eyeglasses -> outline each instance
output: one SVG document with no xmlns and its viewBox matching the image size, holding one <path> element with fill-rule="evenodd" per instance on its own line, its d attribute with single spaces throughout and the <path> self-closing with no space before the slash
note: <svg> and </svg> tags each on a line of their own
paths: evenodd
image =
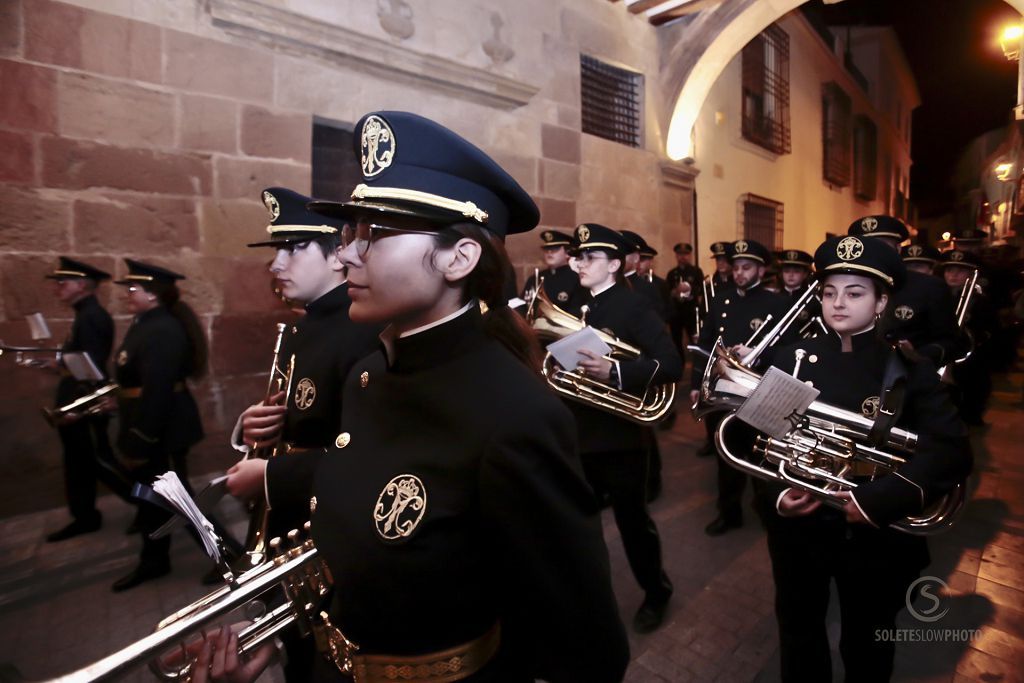
<svg viewBox="0 0 1024 683">
<path fill-rule="evenodd" d="M 368 252 L 372 243 L 379 239 L 381 232 L 396 234 L 411 234 L 436 235 L 437 231 L 432 231 L 417 229 L 410 229 L 363 222 L 359 222 L 354 225 L 346 223 L 341 232 L 341 244 L 343 249 L 353 244 L 360 259 L 364 258 Z"/>
<path fill-rule="evenodd" d="M 590 265 L 589 264 L 594 261 L 603 260 L 608 260 L 608 255 L 601 253 L 594 253 L 586 252 L 573 257 L 576 262 Z"/>
</svg>

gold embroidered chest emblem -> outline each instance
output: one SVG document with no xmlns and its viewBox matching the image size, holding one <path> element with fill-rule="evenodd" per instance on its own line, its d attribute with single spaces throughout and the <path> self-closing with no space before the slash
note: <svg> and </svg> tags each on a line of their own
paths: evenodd
<svg viewBox="0 0 1024 683">
<path fill-rule="evenodd" d="M 861 256 L 864 250 L 864 245 L 857 237 L 845 237 L 837 244 L 836 251 L 837 255 L 841 260 L 846 261 L 853 260 Z"/>
<path fill-rule="evenodd" d="M 375 115 L 370 115 L 364 123 L 361 134 L 361 159 L 363 175 L 368 178 L 376 175 L 383 171 L 392 164 L 396 150 L 396 141 L 392 130 L 383 119 Z"/>
<path fill-rule="evenodd" d="M 569 295 L 566 291 L 562 291 L 557 294 L 557 300 L 562 303 L 569 301 Z"/>
<path fill-rule="evenodd" d="M 590 235 L 590 231 L 588 227 L 584 225 L 582 225 L 577 228 L 577 237 L 580 242 L 585 242 L 589 239 Z"/>
<path fill-rule="evenodd" d="M 410 536 L 421 521 L 426 509 L 427 493 L 425 486 L 417 476 L 410 474 L 403 474 L 395 477 L 386 485 L 379 495 L 374 508 L 373 515 L 378 534 L 386 540 L 396 540 Z"/>
<path fill-rule="evenodd" d="M 126 350 L 122 350 L 118 353 L 116 362 L 118 366 L 122 367 L 126 365 L 128 360 L 128 355 Z"/>
<path fill-rule="evenodd" d="M 914 315 L 914 310 L 910 307 L 906 305 L 902 305 L 897 307 L 894 311 L 894 315 L 898 320 L 905 321 L 910 320 Z"/>
<path fill-rule="evenodd" d="M 294 400 L 296 407 L 301 410 L 305 410 L 309 408 L 314 404 L 316 397 L 316 388 L 314 382 L 308 378 L 302 378 L 295 387 L 295 396 Z"/>
<path fill-rule="evenodd" d="M 756 331 L 763 325 L 764 321 L 759 318 L 753 318 L 750 322 L 749 326 L 752 331 Z"/>
<path fill-rule="evenodd" d="M 877 416 L 880 405 L 880 398 L 877 396 L 872 396 L 865 399 L 864 400 L 861 405 L 861 412 L 866 417 L 873 418 Z"/>
</svg>

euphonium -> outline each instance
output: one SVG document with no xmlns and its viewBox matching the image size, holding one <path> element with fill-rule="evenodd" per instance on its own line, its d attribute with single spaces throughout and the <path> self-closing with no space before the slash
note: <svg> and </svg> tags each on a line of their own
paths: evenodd
<svg viewBox="0 0 1024 683">
<path fill-rule="evenodd" d="M 65 423 L 75 421 L 84 417 L 109 412 L 107 405 L 109 400 L 119 387 L 116 383 L 111 382 L 86 395 L 79 398 L 65 405 L 54 408 L 45 407 L 41 409 L 43 415 L 51 427 L 57 428 Z"/>
<path fill-rule="evenodd" d="M 548 383 L 556 391 L 570 399 L 640 424 L 652 424 L 663 418 L 672 406 L 676 391 L 674 383 L 650 386 L 643 396 L 637 396 L 610 386 L 587 376 L 579 369 L 566 370 L 558 367 L 550 353 L 545 356 L 542 372 Z M 537 292 L 527 312 L 527 320 L 542 341 L 550 342 L 561 338 L 587 327 L 585 321 L 561 309 L 551 301 L 538 282 Z M 599 330 L 594 331 L 612 350 L 611 357 L 624 360 L 640 358 L 641 350 Z"/>
<path fill-rule="evenodd" d="M 322 628 L 324 617 L 318 608 L 332 583 L 332 578 L 312 541 L 297 542 L 299 531 L 292 531 L 287 535 L 295 547 L 280 549 L 280 539 L 271 540 L 271 550 L 281 550 L 273 559 L 240 574 L 233 583 L 223 586 L 160 622 L 155 632 L 119 651 L 79 670 L 54 679 L 55 683 L 75 683 L 116 680 L 147 661 L 152 672 L 164 680 L 187 680 L 193 660 L 185 651 L 186 639 L 194 637 L 238 608 L 251 606 L 264 611 L 261 615 L 248 614 L 245 618 L 253 622 L 238 633 L 239 654 L 247 654 L 294 623 L 304 634 Z M 265 594 L 278 587 L 282 588 L 287 599 L 275 609 L 265 613 Z"/>
<path fill-rule="evenodd" d="M 782 439 L 757 436 L 751 456 L 734 453 L 729 446 L 729 433 L 737 420 L 735 412 L 758 386 L 761 376 L 729 352 L 719 341 L 713 350 L 700 386 L 700 396 L 694 410 L 698 417 L 717 411 L 730 411 L 719 424 L 715 434 L 716 448 L 723 459 L 732 466 L 755 477 L 784 484 L 810 493 L 827 504 L 840 508 L 847 502 L 838 494 L 856 489 L 854 474 L 863 469 L 874 471 L 873 477 L 888 475 L 912 457 L 918 441 L 917 434 L 896 428 L 890 430 L 883 444 L 872 446 L 868 437 L 874 421 L 860 414 L 818 401 L 813 401 L 804 414 L 795 419 L 792 430 Z M 892 525 L 894 529 L 916 535 L 930 534 L 949 526 L 964 503 L 964 487 L 960 484 L 921 515 L 910 517 Z"/>
<path fill-rule="evenodd" d="M 261 496 L 254 501 L 250 513 L 250 521 L 245 544 L 245 555 L 249 558 L 250 566 L 257 566 L 266 560 L 266 547 L 269 516 L 268 502 Z M 294 354 L 290 359 L 286 370 L 282 371 L 279 366 L 279 357 L 283 338 L 287 325 L 283 323 L 278 323 L 273 355 L 264 404 L 268 404 L 270 397 L 283 389 L 286 393 L 283 405 L 287 405 L 291 389 L 295 360 Z M 253 449 L 246 455 L 246 459 L 267 459 L 278 455 L 280 441 L 270 446 Z"/>
</svg>

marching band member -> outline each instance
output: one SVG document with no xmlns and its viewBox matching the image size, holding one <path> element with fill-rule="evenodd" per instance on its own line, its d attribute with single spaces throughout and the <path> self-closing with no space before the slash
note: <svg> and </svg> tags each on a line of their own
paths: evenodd
<svg viewBox="0 0 1024 683">
<path fill-rule="evenodd" d="M 799 250 L 785 250 L 777 254 L 777 262 L 780 267 L 781 288 L 780 293 L 788 297 L 791 303 L 795 303 L 808 287 L 814 258 L 806 252 Z"/>
<path fill-rule="evenodd" d="M 700 347 L 710 352 L 719 336 L 725 346 L 742 355 L 749 350 L 743 344 L 763 326 L 769 315 L 777 321 L 789 308 L 788 298 L 763 288 L 762 281 L 771 257 L 768 248 L 753 240 L 738 240 L 728 246 L 726 253 L 732 264 L 733 287 L 718 288 L 709 308 L 708 318 L 698 341 Z M 718 475 L 717 517 L 705 527 L 705 533 L 711 536 L 718 536 L 743 525 L 742 498 L 746 483 L 746 476 L 717 459 Z M 702 450 L 709 455 L 715 453 L 713 436 L 721 417 L 721 413 L 712 413 L 704 418 L 708 442 Z M 691 404 L 697 401 L 705 365 L 697 363 L 692 367 Z"/>
<path fill-rule="evenodd" d="M 756 506 L 765 524 L 776 589 L 775 609 L 779 627 L 782 681 L 828 681 L 833 677 L 825 621 L 833 578 L 838 589 L 842 628 L 840 647 L 847 681 L 888 681 L 892 673 L 894 641 L 877 636 L 881 630 L 894 628 L 895 614 L 906 604 L 908 587 L 929 561 L 925 539 L 888 528 L 890 524 L 916 513 L 963 481 L 970 469 L 971 459 L 966 433 L 932 363 L 926 358 L 909 365 L 879 335 L 875 325 L 906 275 L 898 253 L 877 240 L 852 236 L 827 239 L 815 252 L 815 268 L 822 280 L 823 317 L 829 333 L 774 349 L 771 363 L 821 391 L 817 400 L 880 420 L 895 409 L 897 426 L 917 432 L 919 439 L 915 455 L 895 472 L 875 478 L 869 463 L 855 462 L 853 475 L 857 485 L 842 510 L 825 506 L 810 493 L 756 480 Z M 900 391 L 886 392 L 900 384 L 905 386 L 902 404 L 893 399 Z"/>
<path fill-rule="evenodd" d="M 634 630 L 641 633 L 653 631 L 662 624 L 673 586 L 663 570 L 660 537 L 647 508 L 648 460 L 650 429 L 577 402 L 569 402 L 579 430 L 580 449 L 587 478 L 598 493 L 608 495 L 633 574 L 646 595 L 634 618 Z M 640 359 L 614 362 L 590 352 L 580 363 L 586 374 L 602 382 L 636 395 L 643 395 L 650 385 L 678 381 L 682 373 L 682 363 L 662 322 L 625 283 L 622 272 L 626 254 L 635 247 L 624 236 L 609 228 L 596 224 L 581 224 L 575 231 L 576 253 L 581 285 L 589 291 L 587 323 L 639 348 L 643 355 Z"/>
<path fill-rule="evenodd" d="M 662 321 L 666 321 L 668 316 L 668 305 L 667 296 L 662 288 L 653 281 L 640 274 L 639 267 L 643 252 L 656 253 L 646 242 L 643 237 L 633 231 L 623 230 L 620 233 L 628 245 L 629 251 L 625 256 L 625 261 L 623 265 L 625 278 L 631 288 L 640 295 L 642 300 L 648 303 Z"/>
<path fill-rule="evenodd" d="M 432 121 L 405 112 L 374 112 L 357 122 L 355 141 L 364 176 L 348 203 L 314 202 L 312 208 L 347 220 L 342 257 L 348 273 L 352 320 L 386 325 L 380 350 L 355 364 L 343 390 L 341 429 L 330 453 L 320 459 L 311 487 L 289 482 L 310 508 L 313 538 L 334 579 L 334 597 L 329 610 L 331 643 L 346 637 L 360 649 L 333 659 L 317 656 L 313 681 L 349 681 L 339 668 L 349 663 L 360 681 L 382 681 L 392 666 L 437 671 L 435 680 L 451 680 L 450 661 L 460 661 L 459 681 L 621 681 L 628 659 L 628 646 L 611 589 L 608 561 L 594 499 L 581 471 L 571 416 L 537 375 L 540 352 L 525 323 L 508 308 L 504 282 L 507 261 L 502 242 L 506 234 L 530 231 L 540 218 L 535 204 L 509 175 L 475 146 Z M 200 654 L 191 680 L 235 676 L 222 649 L 214 650 L 211 639 Z M 278 483 L 269 471 L 271 494 Z"/>
<path fill-rule="evenodd" d="M 300 529 L 309 516 L 308 505 L 289 506 L 273 504 L 275 492 L 265 485 L 267 480 L 309 479 L 320 454 L 332 445 L 340 430 L 342 387 L 353 364 L 376 349 L 379 327 L 353 323 L 348 316 L 350 301 L 344 267 L 339 257 L 341 222 L 306 210 L 310 198 L 288 189 L 275 187 L 264 190 L 261 196 L 270 216 L 269 239 L 247 246 L 272 248 L 277 251 L 270 267 L 283 297 L 304 307 L 304 314 L 285 331 L 277 363 L 283 372 L 294 356 L 288 403 L 283 406 L 287 386 L 270 398 L 270 402 L 252 405 L 241 414 L 232 436 L 232 445 L 247 454 L 253 449 L 280 441 L 277 457 L 244 459 L 228 470 L 227 490 L 241 498 L 264 496 L 268 502 L 267 538 L 284 537 L 290 529 Z M 290 630 L 283 637 L 288 654 L 284 677 L 291 682 L 308 681 L 311 674 L 313 643 Z M 265 470 L 281 470 L 266 477 Z"/>
<path fill-rule="evenodd" d="M 955 394 L 962 419 L 970 426 L 984 426 L 983 418 L 992 390 L 992 364 L 991 342 L 999 324 L 998 317 L 990 300 L 976 284 L 965 319 L 964 332 L 970 333 L 968 338 L 963 332 L 960 336 L 961 349 L 958 355 L 964 360 L 952 363 L 952 379 L 956 387 Z M 972 275 L 979 269 L 977 255 L 960 249 L 955 249 L 943 253 L 938 267 L 954 302 L 959 300 Z"/>
<path fill-rule="evenodd" d="M 700 268 L 692 264 L 693 247 L 686 243 L 677 243 L 672 248 L 678 265 L 667 273 L 665 280 L 672 302 L 669 321 L 672 340 L 685 362 L 685 345 L 682 332 L 688 333 L 686 343 L 696 343 L 696 313 L 703 296 L 702 285 L 704 274 Z"/>
<path fill-rule="evenodd" d="M 894 294 L 880 327 L 889 340 L 899 344 L 905 355 L 923 355 L 939 368 L 956 356 L 959 348 L 953 311 L 954 305 L 948 290 L 939 278 L 911 270 L 902 289 Z M 848 235 L 879 240 L 898 253 L 902 242 L 909 238 L 909 230 L 902 220 L 886 215 L 873 215 L 856 220 L 848 228 Z"/>
<path fill-rule="evenodd" d="M 187 487 L 186 457 L 189 449 L 204 437 L 197 406 L 185 382 L 189 378 L 196 378 L 205 373 L 207 362 L 207 344 L 199 321 L 192 309 L 181 300 L 176 281 L 184 279 L 182 275 L 157 266 L 125 258 L 129 273 L 114 284 L 123 285 L 128 309 L 135 317 L 115 355 L 115 378 L 120 387 L 118 394 L 119 431 L 117 445 L 125 464 L 134 480 L 150 485 L 157 476 L 173 468 Z M 169 513 L 153 504 L 140 501 L 137 519 L 143 542 L 139 564 L 129 573 L 115 582 L 111 589 L 119 592 L 170 573 L 170 535 L 154 540 L 148 536 L 169 518 Z"/>
<path fill-rule="evenodd" d="M 937 249 L 929 246 L 917 244 L 911 244 L 901 247 L 900 252 L 901 258 L 905 266 L 908 271 L 915 271 L 927 275 L 933 275 L 935 266 L 940 259 L 940 254 Z"/>
<path fill-rule="evenodd" d="M 711 244 L 709 248 L 712 256 L 715 262 L 715 268 L 713 273 L 709 276 L 716 290 L 733 284 L 732 268 L 732 264 L 729 253 L 732 243 L 730 242 L 719 241 Z"/>
<path fill-rule="evenodd" d="M 127 484 L 117 472 L 108 432 L 109 414 L 99 414 L 61 420 L 57 427 L 63 449 L 65 491 L 72 522 L 64 527 L 47 535 L 46 542 L 57 542 L 98 530 L 102 523 L 101 513 L 96 507 L 96 484 L 100 480 L 124 498 L 127 494 Z M 74 310 L 74 318 L 68 339 L 62 346 L 62 352 L 86 352 L 100 372 L 106 373 L 114 338 L 114 321 L 95 295 L 99 283 L 110 278 L 109 274 L 88 264 L 61 256 L 58 268 L 44 277 L 54 280 L 56 293 L 61 302 Z M 60 368 L 61 377 L 57 389 L 55 406 L 63 406 L 95 389 L 93 385 L 77 381 L 66 369 Z"/>
<path fill-rule="evenodd" d="M 571 269 L 569 252 L 572 236 L 555 230 L 546 230 L 541 233 L 542 243 L 541 249 L 545 268 L 539 272 L 547 297 L 561 309 L 575 316 L 579 316 L 579 307 L 587 293 L 580 287 L 578 275 Z M 527 302 L 532 301 L 537 285 L 533 274 L 526 281 L 522 297 Z"/>
</svg>

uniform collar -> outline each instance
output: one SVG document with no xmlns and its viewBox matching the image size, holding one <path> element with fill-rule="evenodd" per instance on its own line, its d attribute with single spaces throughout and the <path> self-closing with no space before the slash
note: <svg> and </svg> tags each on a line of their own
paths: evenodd
<svg viewBox="0 0 1024 683">
<path fill-rule="evenodd" d="M 349 300 L 347 282 L 339 285 L 304 307 L 308 315 L 314 316 L 327 315 L 343 307 Z"/>
<path fill-rule="evenodd" d="M 591 291 L 591 298 L 596 299 L 601 295 L 609 291 L 614 288 L 617 283 L 616 283 L 614 279 L 609 283 L 601 288 Z"/>
<path fill-rule="evenodd" d="M 482 328 L 482 316 L 478 303 L 474 300 L 451 316 L 397 338 L 390 328 L 380 335 L 391 372 L 406 374 L 434 367 L 460 355 L 482 342 L 486 337 Z"/>
<path fill-rule="evenodd" d="M 135 322 L 142 322 L 162 315 L 169 312 L 165 306 L 161 304 L 149 310 L 135 316 Z"/>
<path fill-rule="evenodd" d="M 736 291 L 739 296 L 745 296 L 751 293 L 760 288 L 763 281 L 759 280 L 754 284 L 748 288 L 742 289 L 736 286 Z"/>
<path fill-rule="evenodd" d="M 91 306 L 98 303 L 95 294 L 90 294 L 75 302 L 72 306 L 75 311 L 80 311 L 87 307 Z"/>
<path fill-rule="evenodd" d="M 852 350 L 855 352 L 868 348 L 878 343 L 878 338 L 875 325 L 871 327 L 851 337 L 851 342 Z M 827 337 L 836 348 L 841 348 L 841 339 L 837 332 L 830 329 Z"/>
</svg>

